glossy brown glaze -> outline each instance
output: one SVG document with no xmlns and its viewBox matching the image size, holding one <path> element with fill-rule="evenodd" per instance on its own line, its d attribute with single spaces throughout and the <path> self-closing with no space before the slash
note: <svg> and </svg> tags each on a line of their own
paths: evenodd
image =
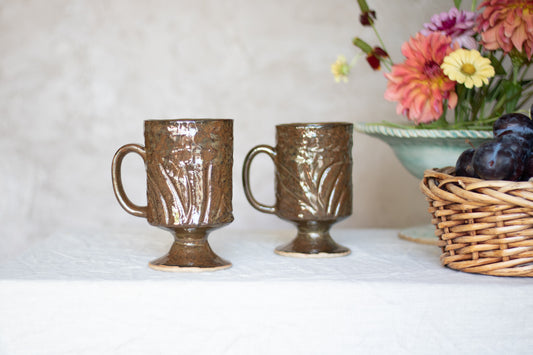
<svg viewBox="0 0 533 355">
<path fill-rule="evenodd" d="M 233 121 L 212 119 L 186 120 L 147 120 L 144 125 L 145 147 L 131 143 L 120 148 L 115 155 L 112 166 L 112 177 L 115 194 L 120 204 L 127 212 L 136 216 L 146 217 L 150 224 L 174 231 L 175 241 L 168 254 L 150 263 L 151 267 L 159 270 L 178 271 L 198 271 L 228 268 L 231 264 L 217 256 L 211 249 L 207 241 L 207 235 L 211 230 L 227 224 L 233 220 L 232 207 L 233 126 Z M 139 154 L 145 161 L 147 177 L 147 206 L 137 206 L 130 201 L 125 193 L 121 179 L 121 163 L 125 155 L 131 152 Z"/>
<path fill-rule="evenodd" d="M 347 248 L 340 246 L 334 242 L 329 233 L 332 224 L 351 215 L 352 211 L 352 139 L 353 125 L 348 123 L 296 123 L 276 126 L 276 147 L 261 145 L 254 147 L 247 155 L 243 169 L 243 181 L 245 193 L 251 205 L 262 212 L 274 214 L 297 225 L 298 233 L 296 237 L 291 243 L 277 248 L 276 252 L 283 255 L 324 257 L 346 255 L 350 252 Z M 256 154 L 267 153 L 274 160 L 276 177 L 275 184 L 276 201 L 274 206 L 263 205 L 255 199 L 250 189 L 249 179 L 251 163 Z"/>
</svg>

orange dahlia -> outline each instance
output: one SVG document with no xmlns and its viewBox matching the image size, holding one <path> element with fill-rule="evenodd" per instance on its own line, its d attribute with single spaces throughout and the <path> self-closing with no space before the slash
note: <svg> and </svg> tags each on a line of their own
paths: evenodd
<svg viewBox="0 0 533 355">
<path fill-rule="evenodd" d="M 509 53 L 514 47 L 520 52 L 526 54 L 528 59 L 531 59 L 533 52 L 533 0 L 487 0 L 480 4 L 479 8 L 484 8 L 483 12 L 478 16 L 475 30 L 482 35 L 482 43 L 485 48 L 489 50 L 493 50 L 502 49 L 505 53 Z"/>
<path fill-rule="evenodd" d="M 446 100 L 449 108 L 454 108 L 457 103 L 457 95 L 454 90 L 456 82 L 448 78 L 443 72 L 441 65 L 447 55 L 457 48 L 457 45 L 452 45 L 452 38 L 439 32 L 435 32 L 425 36 L 419 33 L 402 45 L 402 53 L 406 58 L 403 63 L 394 65 L 390 73 L 385 75 L 388 80 L 387 88 L 385 92 L 385 98 L 390 101 L 397 101 L 397 113 L 406 115 L 408 119 L 417 123 L 427 123 L 437 120 L 443 113 L 443 106 Z"/>
</svg>

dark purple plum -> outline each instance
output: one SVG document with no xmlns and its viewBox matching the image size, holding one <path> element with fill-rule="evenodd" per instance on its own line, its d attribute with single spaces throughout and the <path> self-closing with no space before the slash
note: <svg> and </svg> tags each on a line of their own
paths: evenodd
<svg viewBox="0 0 533 355">
<path fill-rule="evenodd" d="M 522 175 L 521 180 L 526 181 L 533 177 L 533 154 L 529 154 L 529 156 L 525 159 L 524 166 L 524 170 Z"/>
<path fill-rule="evenodd" d="M 519 135 L 527 140 L 531 143 L 533 143 L 533 121 L 527 116 L 523 114 L 519 113 L 510 113 L 504 115 L 497 119 L 493 125 L 493 132 L 495 137 L 500 137 L 504 135 L 511 134 Z"/>
<path fill-rule="evenodd" d="M 507 134 L 496 138 L 496 141 L 501 143 L 504 147 L 512 149 L 517 155 L 517 158 L 524 160 L 529 153 L 530 149 L 530 145 L 527 139 L 526 139 L 521 136 L 513 134 Z"/>
<path fill-rule="evenodd" d="M 475 148 L 469 148 L 462 152 L 457 160 L 455 168 L 455 176 L 474 177 L 478 177 L 474 169 L 472 162 L 473 157 L 475 152 Z"/>
<path fill-rule="evenodd" d="M 494 140 L 489 142 L 484 143 L 477 148 L 472 159 L 474 169 L 477 175 L 483 179 L 490 180 L 518 180 L 521 176 L 524 169 L 523 159 L 512 146 L 501 141 Z"/>
<path fill-rule="evenodd" d="M 503 149 L 510 149 L 516 153 L 515 161 L 514 172 L 508 179 L 513 181 L 520 180 L 524 172 L 525 168 L 525 159 L 529 156 L 530 152 L 530 144 L 524 137 L 513 134 L 508 134 L 497 138 L 497 141 L 502 144 Z"/>
</svg>

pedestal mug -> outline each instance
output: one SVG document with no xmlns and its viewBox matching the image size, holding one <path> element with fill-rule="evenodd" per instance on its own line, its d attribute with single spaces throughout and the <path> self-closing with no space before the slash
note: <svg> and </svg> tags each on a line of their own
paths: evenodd
<svg viewBox="0 0 533 355">
<path fill-rule="evenodd" d="M 122 146 L 115 154 L 112 164 L 112 179 L 114 192 L 120 205 L 130 214 L 146 218 L 149 224 L 173 231 L 175 239 L 170 251 L 164 256 L 149 263 L 152 268 L 167 271 L 198 271 L 224 269 L 232 264 L 216 255 L 209 246 L 207 238 L 209 232 L 233 221 L 232 206 L 233 127 L 233 119 L 179 119 L 177 120 L 148 120 L 144 122 L 144 130 L 145 146 L 130 144 Z M 145 163 L 147 178 L 147 206 L 139 206 L 131 202 L 124 190 L 121 175 L 121 166 L 123 159 L 128 153 L 135 153 L 141 156 Z"/>
<path fill-rule="evenodd" d="M 246 196 L 251 205 L 261 212 L 274 214 L 297 225 L 298 232 L 296 238 L 289 243 L 276 248 L 276 253 L 288 256 L 297 256 L 326 257 L 346 255 L 350 253 L 349 249 L 338 244 L 331 238 L 329 231 L 332 224 L 351 215 L 352 211 L 352 140 L 353 124 L 333 121 L 332 123 L 303 123 L 285 124 L 276 126 L 276 147 L 261 145 L 252 148 L 246 157 L 243 168 L 243 183 Z M 254 198 L 250 188 L 250 165 L 255 156 L 263 152 L 270 156 L 275 166 L 275 204 L 271 206 L 261 203 Z"/>
</svg>

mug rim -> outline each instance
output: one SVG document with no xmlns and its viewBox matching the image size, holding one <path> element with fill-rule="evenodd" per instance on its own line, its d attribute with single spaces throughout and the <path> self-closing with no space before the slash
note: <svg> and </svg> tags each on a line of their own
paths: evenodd
<svg viewBox="0 0 533 355">
<path fill-rule="evenodd" d="M 152 119 L 144 120 L 145 124 L 149 123 L 152 124 L 162 124 L 183 123 L 197 123 L 220 122 L 231 122 L 235 121 L 233 119 L 223 118 L 187 118 L 167 119 L 164 118 L 160 119 Z"/>
<path fill-rule="evenodd" d="M 276 127 L 280 127 L 280 128 L 284 127 L 303 128 L 320 128 L 331 127 L 352 126 L 353 128 L 353 123 L 347 122 L 333 121 L 335 122 L 303 122 L 287 123 L 276 125 Z"/>
</svg>

